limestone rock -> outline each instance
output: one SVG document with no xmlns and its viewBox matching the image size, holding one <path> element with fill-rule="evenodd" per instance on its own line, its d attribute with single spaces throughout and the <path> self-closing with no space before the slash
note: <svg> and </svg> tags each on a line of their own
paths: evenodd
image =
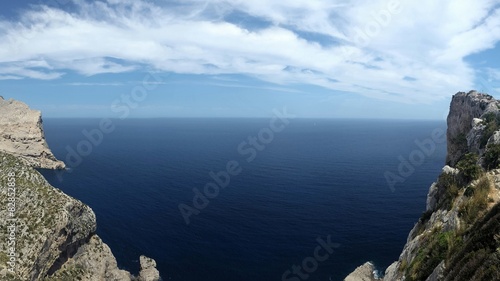
<svg viewBox="0 0 500 281">
<path fill-rule="evenodd" d="M 500 144 L 500 131 L 495 131 L 491 137 L 490 137 L 488 141 L 487 146 L 491 144 Z"/>
<path fill-rule="evenodd" d="M 444 276 L 445 265 L 443 260 L 437 267 L 436 267 L 432 273 L 426 280 L 427 281 L 438 281 L 443 280 Z"/>
<path fill-rule="evenodd" d="M 65 169 L 65 164 L 61 161 L 57 160 L 49 149 L 45 139 L 42 124 L 41 113 L 35 110 L 31 110 L 26 104 L 11 99 L 7 101 L 0 97 L 0 150 L 20 157 L 29 165 L 36 168 L 57 169 Z"/>
<path fill-rule="evenodd" d="M 57 271 L 46 280 L 60 280 L 64 278 L 64 276 L 72 276 L 79 280 L 86 281 L 102 280 L 111 281 L 129 281 L 133 278 L 129 272 L 118 269 L 117 262 L 110 249 L 97 235 L 92 235 L 88 242 L 80 247 L 74 256 L 69 259 L 62 265 L 61 269 Z"/>
<path fill-rule="evenodd" d="M 451 167 L 447 165 L 446 165 L 442 168 L 442 172 L 448 174 L 458 174 L 459 170 L 455 168 Z"/>
<path fill-rule="evenodd" d="M 373 277 L 374 266 L 372 263 L 368 262 L 365 263 L 357 268 L 349 275 L 343 280 L 345 281 L 373 281 L 377 280 Z"/>
<path fill-rule="evenodd" d="M 141 269 L 139 275 L 139 280 L 142 281 L 156 281 L 160 280 L 160 276 L 159 272 L 156 268 L 156 264 L 155 260 L 152 259 L 145 256 L 140 256 L 140 263 Z"/>
<path fill-rule="evenodd" d="M 398 277 L 398 269 L 400 266 L 399 262 L 394 262 L 386 269 L 384 278 L 382 279 L 384 280 L 399 281 L 403 280 L 402 279 Z"/>
<path fill-rule="evenodd" d="M 427 196 L 426 205 L 426 211 L 435 211 L 438 206 L 438 204 L 440 200 L 441 192 L 438 187 L 436 183 L 433 183 L 430 188 Z M 454 175 L 458 174 L 459 170 L 455 168 L 445 165 L 442 169 L 442 173 L 445 174 L 450 174 Z"/>
<path fill-rule="evenodd" d="M 447 146 L 448 152 L 446 162 L 449 165 L 454 166 L 458 161 L 462 155 L 468 151 L 477 152 L 481 149 L 478 144 L 478 135 L 482 124 L 474 118 L 479 118 L 485 114 L 491 112 L 499 112 L 499 102 L 489 95 L 479 93 L 475 91 L 470 91 L 469 93 L 461 92 L 454 95 L 450 105 L 450 111 L 447 120 L 448 129 L 447 132 Z"/>
<path fill-rule="evenodd" d="M 486 206 L 482 212 L 476 214 L 476 221 L 465 221 L 463 215 L 468 213 L 468 204 L 475 202 L 466 193 L 466 189 L 475 190 L 481 181 L 477 180 L 464 184 L 457 175 L 460 171 L 453 167 L 464 153 L 477 153 L 481 159 L 487 149 L 484 145 L 485 124 L 481 118 L 489 113 L 500 114 L 500 103 L 490 96 L 472 91 L 468 93 L 458 93 L 453 96 L 448 117 L 448 129 L 447 133 L 448 147 L 447 162 L 437 183 L 433 183 L 429 189 L 426 205 L 426 211 L 410 232 L 399 259 L 387 268 L 383 280 L 390 281 L 401 281 L 411 279 L 404 274 L 412 274 L 411 278 L 430 281 L 451 280 L 471 280 L 469 275 L 464 274 L 457 279 L 457 274 L 453 277 L 445 276 L 451 272 L 459 272 L 464 268 L 472 267 L 472 261 L 466 265 L 452 261 L 466 259 L 472 260 L 471 256 L 464 255 L 464 248 L 457 248 L 455 253 L 444 255 L 446 260 L 440 260 L 442 257 L 434 256 L 431 263 L 423 264 L 422 258 L 426 259 L 431 258 L 429 254 L 423 256 L 424 251 L 436 251 L 435 247 L 444 241 L 463 241 L 454 245 L 468 245 L 474 241 L 468 241 L 474 233 L 481 233 L 481 237 L 491 242 L 493 238 L 489 240 L 483 237 L 495 237 L 500 226 L 498 218 L 500 211 L 500 168 L 485 172 L 481 179 L 490 182 Z M 493 246 L 486 246 L 480 243 L 476 244 L 477 253 L 481 253 L 489 258 L 490 263 L 478 263 L 473 265 L 479 274 L 486 272 L 487 267 L 498 268 L 500 261 L 495 250 L 500 248 L 500 237 L 497 244 Z M 500 144 L 500 131 L 496 131 L 488 140 L 488 144 Z M 473 280 L 499 280 L 500 274 L 492 270 L 496 277 L 481 278 L 480 274 Z M 454 267 L 446 268 L 446 266 L 453 263 Z"/>
<path fill-rule="evenodd" d="M 42 125 L 41 115 L 39 111 L 30 110 L 26 104 L 12 100 L 6 101 L 0 96 L 0 187 L 0 201 L 6 203 L 0 210 L 0 222 L 3 229 L 9 231 L 0 231 L 0 280 L 18 281 L 31 280 L 55 281 L 68 280 L 99 281 L 129 281 L 138 279 L 127 272 L 118 268 L 117 262 L 110 249 L 96 234 L 96 217 L 91 208 L 50 185 L 40 173 L 33 168 L 62 169 L 66 166 L 54 157 L 45 140 Z M 151 259 L 141 257 L 141 280 L 159 280 L 159 274 L 155 267 L 156 263 Z M 15 246 L 11 246 L 8 252 L 7 242 L 15 240 Z M 15 207 L 7 206 L 7 202 L 15 202 Z M 6 188 L 14 183 L 15 187 Z"/>
<path fill-rule="evenodd" d="M 472 126 L 471 130 L 468 132 L 466 138 L 468 147 L 470 152 L 481 153 L 480 143 L 483 132 L 486 126 L 483 122 L 483 120 L 479 118 L 473 118 L 471 126 Z"/>
<path fill-rule="evenodd" d="M 2 228 L 6 229 L 11 224 L 15 226 L 13 231 L 0 231 L 0 249 L 6 249 L 9 236 L 15 238 L 13 273 L 9 273 L 7 261 L 11 259 L 5 250 L 0 251 L 0 280 L 78 280 L 76 276 L 83 280 L 130 280 L 130 274 L 117 268 L 115 259 L 108 247 L 94 234 L 96 229 L 96 217 L 91 208 L 50 185 L 39 172 L 35 170 L 17 157 L 0 151 L 0 186 L 6 187 L 10 181 L 15 183 L 15 190 L 0 188 L 0 202 L 8 202 L 9 198 L 15 198 L 15 210 L 1 208 Z M 16 219 L 16 221 L 7 221 L 6 217 Z"/>
<path fill-rule="evenodd" d="M 430 188 L 427 196 L 426 203 L 426 211 L 433 211 L 435 210 L 437 206 L 438 200 L 437 195 L 438 197 L 438 188 L 436 184 L 437 183 L 433 183 Z"/>
</svg>

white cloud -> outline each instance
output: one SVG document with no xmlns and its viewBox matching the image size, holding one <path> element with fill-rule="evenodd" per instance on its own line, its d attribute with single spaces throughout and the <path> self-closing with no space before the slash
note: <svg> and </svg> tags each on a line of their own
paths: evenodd
<svg viewBox="0 0 500 281">
<path fill-rule="evenodd" d="M 27 61 L 10 62 L 0 63 L 0 75 L 4 77 L 16 77 L 12 79 L 29 78 L 45 80 L 49 80 L 56 79 L 62 77 L 64 73 L 55 71 L 54 72 L 52 66 L 46 65 L 42 62 L 34 60 L 25 60 Z"/>
<path fill-rule="evenodd" d="M 90 76 L 92 75 L 104 73 L 118 73 L 132 71 L 138 67 L 132 66 L 128 66 L 113 62 L 108 60 L 104 58 L 87 58 L 83 59 L 76 59 L 71 61 L 57 62 L 53 62 L 58 68 L 69 69 L 75 70 L 84 75 Z"/>
<path fill-rule="evenodd" d="M 105 83 L 89 82 L 71 82 L 73 83 L 68 83 L 65 85 L 74 86 L 121 86 L 125 85 L 124 83 L 116 82 Z"/>
<path fill-rule="evenodd" d="M 0 80 L 19 80 L 23 79 L 23 77 L 12 75 L 0 75 Z"/>
<path fill-rule="evenodd" d="M 245 74 L 281 85 L 310 84 L 338 91 L 350 92 L 377 98 L 409 102 L 430 102 L 448 96 L 455 91 L 473 89 L 476 72 L 463 61 L 466 56 L 493 47 L 500 39 L 500 14 L 497 0 L 479 1 L 441 1 L 425 0 L 419 1 L 381 0 L 331 1 L 309 0 L 270 1 L 215 0 L 211 1 L 185 0 L 176 4 L 162 5 L 143 1 L 115 0 L 86 2 L 77 0 L 78 11 L 70 13 L 56 8 L 40 7 L 24 13 L 19 23 L 0 21 L 0 77 L 48 79 L 60 78 L 68 69 L 88 76 L 103 73 L 120 73 L 144 68 L 178 73 L 201 74 Z M 272 24 L 257 29 L 247 28 L 223 20 L 235 10 Z M 302 31 L 332 39 L 329 44 L 323 44 L 300 37 Z"/>
</svg>

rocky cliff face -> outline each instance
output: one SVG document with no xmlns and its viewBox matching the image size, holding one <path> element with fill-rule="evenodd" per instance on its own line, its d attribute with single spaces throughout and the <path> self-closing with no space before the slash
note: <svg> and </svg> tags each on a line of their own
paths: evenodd
<svg viewBox="0 0 500 281">
<path fill-rule="evenodd" d="M 475 91 L 468 92 L 470 93 L 460 92 L 453 96 L 450 106 L 450 111 L 447 120 L 447 124 L 448 128 L 447 133 L 447 146 L 448 152 L 446 162 L 449 165 L 454 166 L 458 161 L 462 155 L 468 152 L 482 153 L 484 149 L 480 142 L 480 136 L 483 129 L 479 118 L 484 115 L 491 112 L 496 114 L 499 110 L 500 102 L 496 100 L 490 95 L 482 94 Z"/>
<path fill-rule="evenodd" d="M 115 258 L 110 249 L 96 234 L 96 217 L 91 208 L 50 185 L 34 167 L 58 169 L 65 166 L 55 158 L 47 147 L 43 134 L 39 112 L 31 111 L 24 103 L 0 99 L 0 130 L 2 138 L 0 142 L 0 149 L 7 152 L 0 152 L 0 201 L 2 205 L 0 211 L 0 280 L 19 281 L 31 280 L 58 281 L 68 280 L 101 281 L 99 280 L 122 281 L 132 280 L 153 281 L 159 280 L 159 274 L 155 267 L 155 261 L 141 256 L 141 271 L 138 277 L 132 276 L 129 272 L 119 269 Z"/>
<path fill-rule="evenodd" d="M 366 262 L 366 263 L 362 265 L 357 268 L 350 274 L 345 278 L 345 281 L 374 281 L 376 280 L 373 274 L 373 273 L 375 269 L 373 264 L 369 262 Z"/>
<path fill-rule="evenodd" d="M 95 235 L 96 225 L 96 216 L 88 206 L 53 187 L 35 170 L 16 157 L 5 153 L 0 153 L 0 183 L 2 187 L 0 195 L 1 202 L 12 203 L 0 209 L 0 217 L 4 231 L 0 231 L 0 279 L 5 280 L 78 280 L 107 280 L 130 280 L 130 274 L 117 268 L 116 261 L 108 247 Z"/>
<path fill-rule="evenodd" d="M 491 96 L 472 91 L 468 93 L 458 93 L 452 97 L 448 119 L 447 143 L 448 147 L 447 163 L 437 181 L 431 185 L 428 195 L 426 210 L 410 232 L 405 246 L 398 260 L 388 267 L 383 281 L 400 281 L 477 280 L 500 280 L 500 108 L 499 103 Z M 353 281 L 366 280 L 366 276 L 361 276 Z"/>
<path fill-rule="evenodd" d="M 36 168 L 57 169 L 65 169 L 65 164 L 61 161 L 57 160 L 49 149 L 44 137 L 41 115 L 40 111 L 31 110 L 26 104 L 11 99 L 7 101 L 0 97 L 0 150 L 18 156 L 29 165 Z"/>
</svg>

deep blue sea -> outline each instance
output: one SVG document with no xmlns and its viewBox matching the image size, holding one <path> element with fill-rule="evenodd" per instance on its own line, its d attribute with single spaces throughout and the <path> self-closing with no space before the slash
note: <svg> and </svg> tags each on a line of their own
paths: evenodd
<svg viewBox="0 0 500 281">
<path fill-rule="evenodd" d="M 103 133 L 103 139 L 92 145 L 83 132 L 95 132 L 99 127 L 100 119 L 44 119 L 45 134 L 50 147 L 58 159 L 65 160 L 72 149 L 82 159 L 72 156 L 68 172 L 41 171 L 51 184 L 92 207 L 96 214 L 98 223 L 97 233 L 111 248 L 122 268 L 137 273 L 139 268 L 138 256 L 145 255 L 154 258 L 164 280 L 189 281 L 305 280 L 307 273 L 307 280 L 340 280 L 358 266 L 370 260 L 382 270 L 398 258 L 409 232 L 424 210 L 427 191 L 440 172 L 445 160 L 446 144 L 440 142 L 432 153 L 423 154 L 415 142 L 431 138 L 433 131 L 447 129 L 444 121 L 411 121 L 294 119 L 271 139 L 269 135 L 269 119 L 195 119 L 145 119 L 111 120 L 114 132 Z M 231 177 L 229 184 L 202 209 L 186 223 L 179 210 L 179 203 L 193 206 L 194 188 L 203 191 L 205 184 L 214 182 L 209 172 L 225 171 L 229 161 L 236 161 L 242 172 Z M 412 165 L 415 172 L 404 175 L 404 182 L 396 183 L 394 193 L 389 187 L 383 173 L 389 171 L 397 175 L 401 160 L 424 155 L 420 165 Z M 328 236 L 337 247 L 322 261 L 313 258 L 320 238 L 326 241 Z M 266 144 L 260 143 L 254 148 L 255 158 L 249 160 L 251 147 L 248 139 L 261 133 Z M 294 265 L 300 266 L 302 276 L 290 274 L 283 280 L 283 275 L 287 270 L 294 271 Z M 248 154 L 240 154 L 237 147 L 241 146 Z M 328 252 L 321 249 L 322 258 Z M 302 266 L 305 260 L 308 273 Z"/>
</svg>

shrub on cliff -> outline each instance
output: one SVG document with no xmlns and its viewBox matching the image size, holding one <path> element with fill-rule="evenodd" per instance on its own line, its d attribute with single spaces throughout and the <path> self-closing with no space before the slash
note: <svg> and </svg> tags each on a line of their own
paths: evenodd
<svg viewBox="0 0 500 281">
<path fill-rule="evenodd" d="M 431 232 L 426 234 L 424 238 L 424 242 L 415 257 L 410 264 L 405 267 L 405 275 L 408 281 L 421 281 L 426 280 L 440 262 L 446 259 L 449 254 L 449 250 L 456 242 L 457 237 L 453 231 L 444 232 L 439 228 L 435 228 Z"/>
<path fill-rule="evenodd" d="M 452 255 L 448 258 L 445 275 L 445 281 L 451 280 L 458 281 L 471 281 L 494 280 L 500 280 L 500 204 L 496 204 L 485 216 L 475 221 L 471 228 L 466 231 L 463 236 L 467 240 L 454 250 Z"/>
<path fill-rule="evenodd" d="M 480 148 L 484 148 L 486 145 L 489 139 L 493 134 L 493 133 L 499 129 L 500 129 L 500 116 L 494 113 L 490 112 L 482 117 L 484 125 L 486 126 L 481 137 L 480 142 Z"/>
<path fill-rule="evenodd" d="M 461 133 L 451 140 L 451 143 L 455 145 L 457 147 L 457 151 L 459 151 L 461 155 L 462 154 L 466 153 L 468 150 L 467 140 L 466 135 L 465 133 Z"/>
<path fill-rule="evenodd" d="M 462 183 L 466 185 L 467 184 L 476 179 L 482 174 L 482 170 L 480 166 L 477 164 L 478 160 L 478 155 L 474 153 L 468 153 L 463 156 L 456 166 L 459 170 L 459 178 L 461 179 Z"/>
<path fill-rule="evenodd" d="M 474 187 L 469 187 L 464 194 L 466 197 L 459 207 L 459 216 L 469 225 L 473 224 L 476 220 L 486 208 L 488 203 L 488 196 L 490 189 L 490 181 L 487 176 L 483 176 Z"/>
<path fill-rule="evenodd" d="M 490 144 L 487 148 L 487 149 L 484 155 L 484 165 L 487 170 L 489 170 L 499 168 L 500 164 L 500 144 Z"/>
<path fill-rule="evenodd" d="M 452 208 L 453 202 L 459 193 L 461 186 L 460 181 L 460 176 L 453 173 L 442 173 L 439 177 L 437 183 L 438 192 L 436 197 L 438 198 L 437 209 L 444 209 L 449 210 Z"/>
</svg>

